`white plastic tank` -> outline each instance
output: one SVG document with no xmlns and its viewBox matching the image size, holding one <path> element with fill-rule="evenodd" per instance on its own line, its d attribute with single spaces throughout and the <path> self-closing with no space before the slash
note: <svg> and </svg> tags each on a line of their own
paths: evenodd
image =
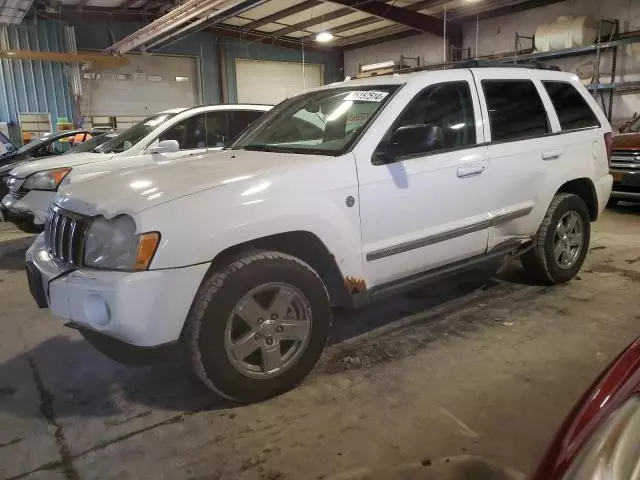
<svg viewBox="0 0 640 480">
<path fill-rule="evenodd" d="M 552 23 L 539 26 L 535 33 L 535 42 L 536 48 L 540 51 L 545 51 L 576 47 L 589 45 L 595 42 L 597 35 L 598 23 L 592 16 L 562 16 Z"/>
</svg>

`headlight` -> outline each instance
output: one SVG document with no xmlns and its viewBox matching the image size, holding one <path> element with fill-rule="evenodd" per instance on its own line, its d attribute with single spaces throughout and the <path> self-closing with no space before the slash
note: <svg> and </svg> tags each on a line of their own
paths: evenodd
<svg viewBox="0 0 640 480">
<path fill-rule="evenodd" d="M 596 430 L 565 475 L 562 479 L 598 479 L 627 480 L 640 478 L 640 397 L 632 397 Z"/>
<path fill-rule="evenodd" d="M 136 234 L 136 228 L 134 220 L 130 216 L 122 215 L 108 221 L 103 217 L 99 217 L 93 220 L 87 233 L 84 246 L 84 262 L 86 266 L 104 269 L 127 270 L 146 270 L 149 266 L 157 248 L 160 238 L 159 232 Z"/>
<path fill-rule="evenodd" d="M 59 168 L 57 169 L 47 170 L 38 172 L 31 175 L 26 179 L 22 186 L 23 189 L 30 190 L 40 190 L 55 191 L 63 180 L 71 170 L 71 168 Z"/>
</svg>

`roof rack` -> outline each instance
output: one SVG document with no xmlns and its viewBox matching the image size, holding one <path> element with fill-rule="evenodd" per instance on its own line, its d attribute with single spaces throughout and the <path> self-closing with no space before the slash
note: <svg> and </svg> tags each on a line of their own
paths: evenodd
<svg viewBox="0 0 640 480">
<path fill-rule="evenodd" d="M 484 60 L 465 60 L 464 63 L 456 65 L 454 68 L 482 68 L 493 67 L 516 68 L 524 68 L 544 70 L 561 71 L 559 67 L 551 65 L 546 65 L 540 62 L 525 62 L 509 64 L 495 60 Z"/>
<path fill-rule="evenodd" d="M 561 71 L 560 67 L 545 64 L 541 62 L 537 62 L 531 61 L 527 62 L 509 63 L 502 59 L 468 59 L 455 61 L 444 63 L 402 68 L 397 69 L 392 73 L 403 74 L 424 71 L 450 69 L 467 68 L 523 68 L 556 71 Z"/>
</svg>

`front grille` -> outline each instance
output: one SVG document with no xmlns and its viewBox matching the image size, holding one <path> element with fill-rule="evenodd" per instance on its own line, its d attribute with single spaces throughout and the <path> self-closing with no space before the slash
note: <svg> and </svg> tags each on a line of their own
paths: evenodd
<svg viewBox="0 0 640 480">
<path fill-rule="evenodd" d="M 9 196 L 15 200 L 19 200 L 23 198 L 28 192 L 26 191 L 11 191 L 8 193 L 8 197 Z"/>
<path fill-rule="evenodd" d="M 612 169 L 619 170 L 640 170 L 640 152 L 632 151 L 614 151 L 612 155 L 611 164 Z"/>
<path fill-rule="evenodd" d="M 85 217 L 65 210 L 53 204 L 50 208 L 45 221 L 45 239 L 46 245 L 51 256 L 55 259 L 64 263 L 72 265 L 81 265 L 83 258 L 83 252 L 85 236 L 90 221 Z"/>
</svg>

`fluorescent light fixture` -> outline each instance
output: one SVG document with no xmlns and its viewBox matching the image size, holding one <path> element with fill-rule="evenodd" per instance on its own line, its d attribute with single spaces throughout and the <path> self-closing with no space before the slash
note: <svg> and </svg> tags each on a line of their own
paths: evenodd
<svg viewBox="0 0 640 480">
<path fill-rule="evenodd" d="M 464 128 L 466 125 L 466 123 L 460 123 L 449 126 L 451 129 L 458 130 Z"/>
<path fill-rule="evenodd" d="M 326 43 L 332 41 L 334 38 L 333 34 L 329 33 L 331 32 L 323 31 L 325 32 L 321 32 L 316 35 L 316 41 L 322 43 Z"/>
<path fill-rule="evenodd" d="M 383 68 L 390 68 L 395 66 L 395 61 L 391 60 L 392 61 L 388 61 L 371 64 L 361 66 L 360 68 L 361 72 L 366 72 L 376 70 Z"/>
</svg>

